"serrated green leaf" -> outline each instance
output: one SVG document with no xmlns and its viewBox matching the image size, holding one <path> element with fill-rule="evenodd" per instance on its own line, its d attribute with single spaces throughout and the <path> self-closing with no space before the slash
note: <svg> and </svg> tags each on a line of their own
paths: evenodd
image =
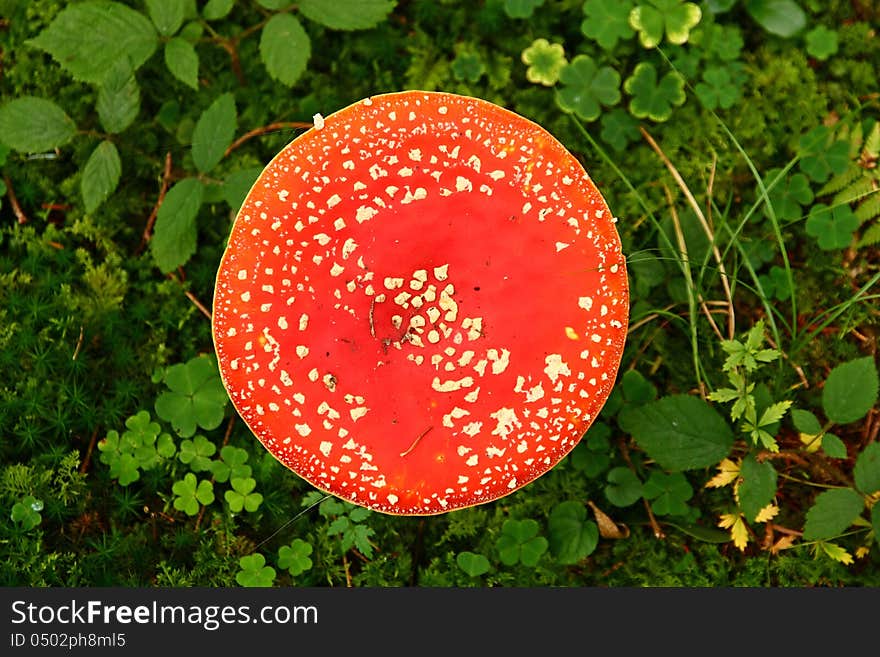
<svg viewBox="0 0 880 657">
<path fill-rule="evenodd" d="M 129 65 L 126 61 L 120 61 L 108 72 L 99 90 L 96 106 L 101 124 L 107 132 L 117 134 L 123 131 L 133 122 L 140 110 L 140 90 Z"/>
<path fill-rule="evenodd" d="M 804 28 L 806 24 L 806 15 L 795 0 L 745 0 L 746 9 L 753 19 L 769 32 L 785 38 L 792 37 Z"/>
<path fill-rule="evenodd" d="M 259 47 L 261 58 L 267 71 L 272 78 L 288 86 L 292 86 L 304 72 L 311 54 L 311 43 L 309 37 L 296 17 L 289 14 L 277 14 L 270 18 L 262 30 Z"/>
<path fill-rule="evenodd" d="M 618 417 L 622 428 L 633 436 L 640 448 L 663 467 L 672 470 L 687 470 L 715 465 L 728 455 L 734 441 L 733 432 L 720 414 L 707 403 L 698 398 L 687 395 L 672 395 L 646 405 L 629 409 Z"/>
<path fill-rule="evenodd" d="M 777 473 L 772 464 L 767 461 L 759 463 L 751 454 L 743 459 L 740 469 L 741 482 L 738 489 L 739 504 L 748 521 L 755 521 L 756 517 L 761 510 L 772 502 L 777 490 Z"/>
<path fill-rule="evenodd" d="M 92 0 L 69 5 L 59 13 L 49 26 L 27 43 L 48 53 L 77 80 L 97 84 L 102 83 L 108 72 L 120 61 L 127 61 L 132 70 L 136 70 L 148 60 L 155 50 L 158 42 L 157 35 L 152 23 L 142 14 L 120 3 L 101 0 Z"/>
<path fill-rule="evenodd" d="M 226 17 L 231 11 L 234 4 L 234 0 L 208 0 L 202 10 L 202 16 L 209 21 L 219 20 Z"/>
<path fill-rule="evenodd" d="M 153 234 L 150 243 L 150 248 L 157 266 L 164 274 L 185 263 L 196 250 L 196 219 L 202 200 L 202 184 L 197 178 L 186 178 L 176 183 L 168 192 L 158 211 Z"/>
<path fill-rule="evenodd" d="M 193 160 L 200 172 L 206 173 L 215 167 L 223 157 L 226 150 L 232 142 L 235 134 L 236 126 L 236 109 L 234 96 L 227 92 L 215 99 L 212 103 L 200 116 L 195 126 L 192 137 L 192 152 Z"/>
<path fill-rule="evenodd" d="M 181 37 L 173 37 L 166 43 L 164 51 L 165 62 L 168 69 L 177 79 L 193 89 L 198 90 L 198 80 L 199 58 L 192 44 Z"/>
<path fill-rule="evenodd" d="M 573 501 L 567 501 L 559 504 L 553 508 L 548 520 L 549 547 L 559 563 L 565 565 L 572 565 L 580 562 L 592 553 L 598 545 L 599 533 L 597 523 L 587 519 L 586 509 L 583 504 Z"/>
<path fill-rule="evenodd" d="M 813 505 L 806 514 L 806 520 L 803 537 L 807 541 L 827 539 L 840 535 L 853 523 L 860 514 L 864 506 L 863 498 L 854 490 L 850 488 L 828 490 L 818 495 Z"/>
<path fill-rule="evenodd" d="M 176 33 L 180 28 L 183 23 L 185 12 L 185 4 L 180 0 L 146 0 L 148 12 L 153 23 L 160 34 L 167 37 Z"/>
<path fill-rule="evenodd" d="M 326 0 L 300 0 L 297 4 L 299 11 L 309 19 L 332 29 L 345 30 L 354 30 L 371 28 L 384 20 L 396 5 L 396 0 L 334 0 L 330 3 Z"/>
<path fill-rule="evenodd" d="M 111 141 L 102 141 L 91 154 L 83 170 L 81 181 L 81 191 L 86 211 L 92 214 L 109 196 L 117 187 L 121 174 L 121 161 L 116 147 Z"/>
<path fill-rule="evenodd" d="M 822 432 L 822 427 L 818 419 L 812 412 L 800 409 L 792 409 L 790 416 L 795 427 L 799 432 L 813 436 L 817 435 Z"/>
<path fill-rule="evenodd" d="M 7 146 L 20 152 L 31 153 L 49 151 L 65 144 L 76 134 L 76 126 L 71 118 L 59 107 L 51 101 L 33 96 L 22 96 L 11 101 L 0 107 L 0 139 Z"/>
<path fill-rule="evenodd" d="M 758 427 L 766 427 L 779 421 L 782 419 L 792 403 L 791 401 L 783 401 L 772 404 L 764 410 L 758 422 Z"/>
<path fill-rule="evenodd" d="M 822 394 L 822 404 L 828 419 L 837 424 L 846 424 L 860 420 L 878 401 L 878 373 L 873 357 L 868 356 L 850 361 L 837 366 L 832 370 L 827 379 Z"/>
<path fill-rule="evenodd" d="M 233 212 L 238 212 L 249 191 L 262 171 L 262 167 L 253 167 L 230 173 L 225 180 L 223 186 L 223 198 Z"/>
<path fill-rule="evenodd" d="M 857 458 L 853 472 L 854 480 L 856 488 L 867 495 L 871 495 L 880 490 L 880 443 L 875 442 L 867 445 Z"/>
</svg>

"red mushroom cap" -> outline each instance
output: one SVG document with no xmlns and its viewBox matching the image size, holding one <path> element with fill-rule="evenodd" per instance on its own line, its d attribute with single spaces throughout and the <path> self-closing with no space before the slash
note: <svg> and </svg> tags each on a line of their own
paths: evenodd
<svg viewBox="0 0 880 657">
<path fill-rule="evenodd" d="M 487 502 L 513 492 L 549 470 L 573 448 L 595 418 L 611 390 L 620 361 L 628 324 L 628 285 L 615 218 L 580 163 L 540 126 L 487 101 L 445 93 L 409 91 L 366 98 L 323 119 L 280 152 L 258 178 L 237 216 L 217 277 L 212 328 L 222 377 L 238 413 L 273 456 L 316 487 L 357 504 L 390 514 L 427 515 Z"/>
</svg>

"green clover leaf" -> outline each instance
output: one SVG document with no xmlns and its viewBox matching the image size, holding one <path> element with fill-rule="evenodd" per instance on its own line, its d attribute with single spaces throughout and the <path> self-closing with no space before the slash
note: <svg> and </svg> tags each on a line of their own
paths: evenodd
<svg viewBox="0 0 880 657">
<path fill-rule="evenodd" d="M 605 488 L 605 494 L 609 502 L 619 507 L 625 507 L 630 506 L 643 497 L 643 485 L 634 472 L 627 467 L 619 466 L 609 471 L 607 477 L 608 484 Z"/>
<path fill-rule="evenodd" d="M 258 553 L 240 558 L 239 563 L 240 569 L 235 578 L 237 583 L 243 587 L 271 587 L 274 581 L 277 572 L 271 567 L 266 565 L 265 557 Z"/>
<path fill-rule="evenodd" d="M 483 555 L 464 550 L 456 555 L 456 563 L 461 570 L 470 577 L 477 577 L 487 573 L 490 569 L 490 561 Z"/>
<path fill-rule="evenodd" d="M 460 81 L 475 83 L 485 74 L 486 68 L 479 54 L 464 51 L 458 53 L 451 65 L 451 69 L 455 78 Z"/>
<path fill-rule="evenodd" d="M 140 479 L 139 464 L 138 459 L 131 453 L 125 452 L 118 455 L 110 464 L 110 473 L 111 477 L 117 478 L 119 485 L 126 486 Z"/>
<path fill-rule="evenodd" d="M 768 196 L 774 212 L 777 218 L 789 222 L 796 221 L 804 215 L 803 206 L 810 204 L 814 199 L 814 195 L 809 185 L 809 181 L 803 173 L 796 173 L 779 182 L 769 191 Z M 772 169 L 765 175 L 765 180 L 772 181 L 779 175 L 781 169 Z M 764 206 L 764 214 L 769 217 L 769 210 Z"/>
<path fill-rule="evenodd" d="M 634 5 L 630 0 L 585 0 L 583 7 L 585 18 L 581 25 L 581 30 L 584 35 L 596 41 L 605 50 L 613 50 L 619 40 L 625 40 L 633 37 L 634 31 L 629 22 L 629 17 Z"/>
<path fill-rule="evenodd" d="M 692 32 L 689 43 L 699 47 L 699 52 L 706 58 L 713 55 L 724 62 L 731 62 L 739 58 L 744 44 L 742 32 L 738 27 L 709 22 L 701 25 Z"/>
<path fill-rule="evenodd" d="M 309 556 L 313 553 L 313 548 L 311 544 L 296 537 L 289 545 L 283 546 L 279 549 L 279 553 L 278 564 L 279 568 L 288 570 L 291 576 L 297 576 L 312 568 L 313 563 Z"/>
<path fill-rule="evenodd" d="M 192 472 L 199 472 L 211 470 L 211 457 L 216 451 L 216 446 L 210 441 L 202 435 L 196 435 L 192 441 L 188 439 L 181 442 L 180 449 L 178 457 L 181 462 L 189 465 Z"/>
<path fill-rule="evenodd" d="M 789 279 L 784 268 L 774 265 L 767 274 L 758 276 L 762 286 L 766 295 L 781 301 L 785 301 L 791 297 L 792 289 Z"/>
<path fill-rule="evenodd" d="M 703 81 L 696 84 L 695 89 L 696 94 L 706 109 L 713 110 L 717 108 L 728 109 L 733 106 L 740 96 L 740 88 L 734 81 L 730 73 L 726 68 L 718 67 L 710 67 L 703 72 Z"/>
<path fill-rule="evenodd" d="M 584 473 L 586 477 L 593 478 L 605 471 L 610 463 L 610 445 L 609 438 L 611 434 L 610 428 L 602 422 L 596 422 L 590 428 L 584 437 L 571 453 L 571 463 L 574 468 Z"/>
<path fill-rule="evenodd" d="M 671 116 L 673 107 L 683 104 L 686 98 L 684 90 L 685 82 L 681 76 L 674 72 L 669 72 L 658 81 L 657 71 L 653 64 L 646 62 L 641 62 L 635 68 L 632 75 L 624 82 L 624 89 L 632 98 L 630 105 L 630 111 L 636 118 L 649 118 L 654 121 L 659 122 L 665 121 Z"/>
<path fill-rule="evenodd" d="M 559 78 L 560 73 L 567 63 L 562 45 L 556 43 L 550 44 L 546 39 L 540 38 L 533 41 L 532 45 L 521 53 L 522 62 L 527 65 L 526 77 L 529 82 L 549 86 L 555 85 Z"/>
<path fill-rule="evenodd" d="M 651 508 L 657 515 L 686 515 L 689 511 L 686 503 L 693 495 L 693 489 L 683 473 L 679 472 L 670 474 L 655 470 L 644 484 L 643 489 L 643 494 L 645 498 L 651 501 Z"/>
<path fill-rule="evenodd" d="M 849 155 L 849 144 L 845 141 L 832 141 L 831 130 L 827 126 L 821 125 L 814 128 L 799 139 L 799 154 L 801 158 L 799 162 L 799 168 L 815 182 L 823 183 L 829 179 L 832 174 L 836 175 L 842 173 L 848 168 L 850 160 Z"/>
<path fill-rule="evenodd" d="M 849 205 L 839 205 L 832 208 L 820 203 L 813 206 L 810 211 L 806 224 L 806 232 L 817 239 L 820 248 L 824 250 L 842 249 L 848 247 L 852 242 L 854 232 L 858 229 L 860 222 L 858 218 L 852 210 Z"/>
<path fill-rule="evenodd" d="M 504 10 L 510 18 L 529 18 L 533 15 L 534 10 L 544 4 L 545 0 L 504 0 Z"/>
<path fill-rule="evenodd" d="M 621 108 L 617 108 L 605 113 L 601 116 L 601 128 L 600 137 L 617 152 L 622 152 L 629 144 L 638 140 L 640 135 L 638 128 L 638 122 L 625 110 Z"/>
<path fill-rule="evenodd" d="M 838 51 L 838 33 L 820 24 L 805 35 L 807 53 L 816 58 L 823 61 L 827 59 Z"/>
<path fill-rule="evenodd" d="M 40 512 L 43 508 L 43 502 L 32 495 L 28 495 L 13 505 L 10 516 L 12 521 L 20 525 L 25 532 L 36 527 L 41 523 L 42 519 Z"/>
<path fill-rule="evenodd" d="M 176 481 L 172 487 L 172 491 L 175 496 L 173 503 L 174 508 L 185 513 L 190 516 L 194 516 L 198 513 L 200 505 L 212 504 L 215 499 L 212 482 L 206 480 L 198 481 L 195 475 L 187 472 L 183 480 Z"/>
<path fill-rule="evenodd" d="M 601 105 L 610 106 L 617 104 L 620 99 L 620 75 L 609 66 L 597 67 L 593 59 L 586 55 L 578 55 L 560 71 L 559 80 L 565 87 L 557 90 L 557 103 L 565 112 L 573 112 L 584 121 L 593 121 L 600 117 Z"/>
<path fill-rule="evenodd" d="M 521 562 L 524 566 L 534 567 L 542 555 L 547 551 L 549 544 L 546 538 L 538 536 L 539 526 L 536 520 L 530 519 L 519 520 L 507 519 L 502 526 L 502 533 L 496 542 L 501 562 L 510 567 Z"/>
<path fill-rule="evenodd" d="M 220 450 L 220 460 L 212 461 L 210 469 L 216 481 L 224 483 L 232 477 L 241 478 L 247 478 L 251 476 L 252 470 L 246 463 L 248 459 L 248 452 L 244 449 L 226 445 Z"/>
<path fill-rule="evenodd" d="M 255 512 L 259 507 L 263 500 L 263 496 L 259 493 L 252 492 L 256 486 L 256 482 L 253 478 L 247 477 L 248 478 L 233 477 L 230 481 L 232 489 L 225 492 L 224 496 L 232 511 L 236 513 L 241 512 L 243 509 L 249 512 Z"/>
<path fill-rule="evenodd" d="M 701 21 L 702 13 L 699 6 L 693 3 L 680 0 L 645 0 L 645 4 L 640 4 L 631 10 L 629 17 L 629 23 L 634 30 L 638 31 L 641 44 L 646 48 L 655 48 L 661 41 L 664 34 L 669 42 L 678 45 L 687 43 L 691 30 Z"/>
<path fill-rule="evenodd" d="M 165 382 L 169 390 L 160 394 L 155 403 L 155 409 L 159 417 L 170 422 L 177 433 L 184 438 L 192 436 L 198 426 L 206 430 L 211 430 L 219 426 L 222 421 L 228 398 L 219 375 L 215 359 L 205 356 L 199 356 L 188 361 L 169 367 L 165 374 Z"/>
</svg>

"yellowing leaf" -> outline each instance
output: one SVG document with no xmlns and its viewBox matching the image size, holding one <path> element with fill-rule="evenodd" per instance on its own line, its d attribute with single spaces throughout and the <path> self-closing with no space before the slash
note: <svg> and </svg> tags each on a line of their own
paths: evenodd
<svg viewBox="0 0 880 657">
<path fill-rule="evenodd" d="M 760 510 L 755 519 L 756 522 L 766 522 L 774 518 L 780 511 L 779 507 L 771 503 L 766 506 Z"/>
<path fill-rule="evenodd" d="M 851 565 L 853 562 L 853 557 L 842 547 L 836 544 L 823 541 L 819 541 L 817 545 L 825 554 L 834 560 L 842 563 L 846 565 Z"/>
<path fill-rule="evenodd" d="M 729 529 L 731 537 L 735 546 L 742 551 L 744 551 L 749 541 L 749 537 L 748 530 L 744 521 L 741 513 L 737 514 L 722 514 L 718 523 L 718 527 Z"/>
<path fill-rule="evenodd" d="M 782 537 L 773 544 L 770 549 L 771 554 L 776 555 L 781 551 L 792 547 L 796 537 L 789 535 Z"/>
<path fill-rule="evenodd" d="M 719 473 L 705 484 L 705 487 L 723 487 L 728 485 L 735 481 L 739 475 L 740 471 L 740 464 L 725 458 L 718 464 Z"/>
<path fill-rule="evenodd" d="M 867 556 L 870 552 L 870 547 L 866 546 L 861 546 L 856 549 L 855 554 L 856 558 L 861 559 Z"/>
<path fill-rule="evenodd" d="M 799 436 L 802 443 L 804 443 L 805 449 L 809 454 L 815 452 L 821 447 L 821 440 L 819 440 L 820 434 L 813 435 L 805 433 L 800 433 Z"/>
</svg>

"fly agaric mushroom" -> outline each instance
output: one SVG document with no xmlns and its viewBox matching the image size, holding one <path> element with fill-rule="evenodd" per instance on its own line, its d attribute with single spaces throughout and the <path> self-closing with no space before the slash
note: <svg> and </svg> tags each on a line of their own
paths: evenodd
<svg viewBox="0 0 880 657">
<path fill-rule="evenodd" d="M 281 462 L 316 487 L 357 504 L 388 514 L 429 515 L 490 501 L 517 490 L 551 468 L 573 448 L 595 418 L 611 390 L 620 361 L 628 324 L 628 283 L 614 217 L 580 163 L 540 126 L 487 101 L 445 93 L 409 91 L 367 98 L 318 121 L 279 153 L 260 175 L 238 213 L 217 275 L 212 328 L 222 379 L 239 414 L 262 443 Z"/>
</svg>

